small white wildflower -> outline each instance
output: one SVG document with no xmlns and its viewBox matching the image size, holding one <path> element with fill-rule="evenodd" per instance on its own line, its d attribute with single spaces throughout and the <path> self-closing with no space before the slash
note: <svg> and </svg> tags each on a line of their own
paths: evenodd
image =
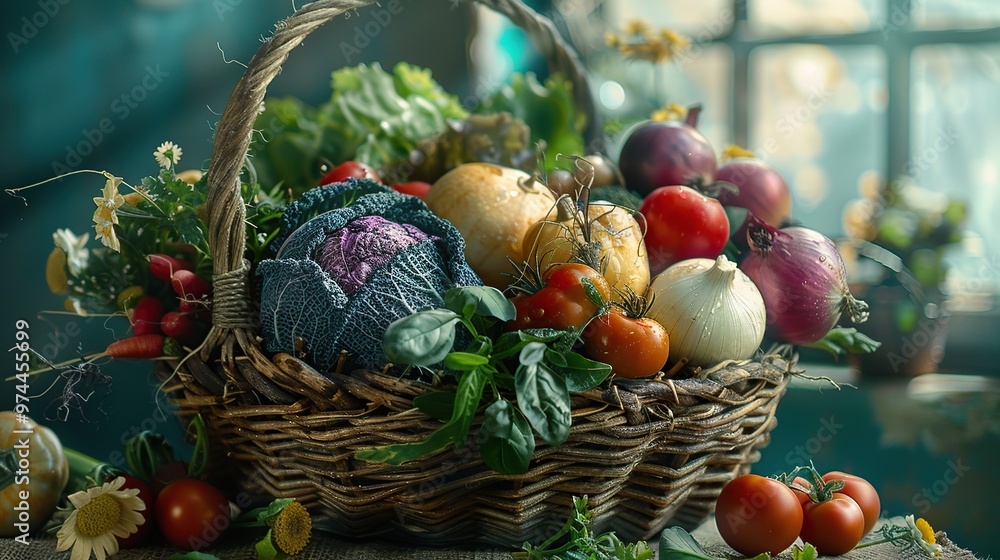
<svg viewBox="0 0 1000 560">
<path fill-rule="evenodd" d="M 156 161 L 159 166 L 165 169 L 169 169 L 175 166 L 179 162 L 183 152 L 181 148 L 170 141 L 166 141 L 159 146 L 153 154 Z"/>
</svg>

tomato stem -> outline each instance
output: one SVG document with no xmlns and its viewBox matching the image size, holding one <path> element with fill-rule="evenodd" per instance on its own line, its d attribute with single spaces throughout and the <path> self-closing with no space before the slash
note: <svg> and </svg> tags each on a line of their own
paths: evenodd
<svg viewBox="0 0 1000 560">
<path fill-rule="evenodd" d="M 820 503 L 832 500 L 833 494 L 843 489 L 846 483 L 842 480 L 824 481 L 811 460 L 809 466 L 798 466 L 789 473 L 781 473 L 773 477 L 795 491 L 807 494 L 812 502 Z M 810 489 L 795 482 L 796 477 L 800 476 L 800 471 L 806 471 L 802 475 L 811 485 Z"/>
</svg>

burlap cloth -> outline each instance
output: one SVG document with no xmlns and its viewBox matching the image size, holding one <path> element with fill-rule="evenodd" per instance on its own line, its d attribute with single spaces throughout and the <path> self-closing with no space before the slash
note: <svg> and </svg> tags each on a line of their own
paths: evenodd
<svg viewBox="0 0 1000 560">
<path fill-rule="evenodd" d="M 402 547 L 395 545 L 376 543 L 358 543 L 336 539 L 322 534 L 316 534 L 306 550 L 294 558 L 303 560 L 511 560 L 510 550 L 501 550 L 485 547 L 465 547 L 441 549 Z M 55 553 L 55 539 L 39 537 L 26 546 L 9 539 L 0 539 L 0 560 L 61 560 L 70 558 L 70 552 Z M 856 551 L 837 558 L 845 560 L 912 560 L 920 557 L 913 551 L 901 550 L 888 544 L 884 544 Z M 710 519 L 693 533 L 709 554 L 734 559 L 743 558 L 723 543 L 715 527 L 714 519 Z M 207 551 L 223 560 L 256 560 L 252 537 L 247 537 Z M 114 560 L 163 560 L 179 551 L 171 547 L 157 546 L 133 550 L 123 550 L 114 556 Z M 976 555 L 948 541 L 944 531 L 936 535 L 943 547 L 940 560 L 976 560 Z M 778 557 L 782 559 L 791 559 L 791 554 L 785 553 Z"/>
</svg>

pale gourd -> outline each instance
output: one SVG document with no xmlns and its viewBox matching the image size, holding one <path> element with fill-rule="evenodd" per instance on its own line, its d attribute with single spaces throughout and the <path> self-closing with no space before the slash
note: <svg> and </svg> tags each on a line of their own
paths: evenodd
<svg viewBox="0 0 1000 560">
<path fill-rule="evenodd" d="M 452 223 L 464 237 L 466 243 L 465 252 L 466 260 L 487 286 L 503 289 L 513 282 L 517 270 L 511 261 L 520 267 L 525 259 L 522 250 L 523 238 L 530 227 L 545 218 L 555 205 L 555 197 L 546 186 L 534 180 L 526 172 L 485 163 L 469 163 L 460 166 L 442 176 L 432 187 L 424 199 L 431 211 Z"/>
<path fill-rule="evenodd" d="M 623 207 L 609 204 L 593 203 L 587 205 L 589 220 L 582 220 L 582 211 L 576 211 L 577 215 L 572 215 L 576 205 L 571 204 L 549 214 L 547 219 L 534 225 L 525 236 L 523 250 L 527 263 L 542 272 L 552 265 L 567 262 L 583 262 L 602 272 L 612 289 L 613 299 L 620 302 L 629 291 L 640 296 L 646 292 L 650 281 L 650 272 L 642 228 L 630 211 Z"/>
<path fill-rule="evenodd" d="M 0 523 L 0 537 L 14 537 L 24 533 L 16 525 L 22 522 L 22 518 L 27 517 L 30 532 L 34 532 L 43 526 L 55 511 L 62 492 L 68 481 L 69 467 L 60 441 L 50 429 L 36 424 L 28 417 L 26 422 L 19 421 L 13 411 L 2 411 L 0 415 L 0 461 L 5 466 L 0 471 Z M 22 501 L 21 492 L 28 492 L 27 512 L 15 510 Z M 26 462 L 27 468 L 26 473 L 22 468 Z"/>
</svg>

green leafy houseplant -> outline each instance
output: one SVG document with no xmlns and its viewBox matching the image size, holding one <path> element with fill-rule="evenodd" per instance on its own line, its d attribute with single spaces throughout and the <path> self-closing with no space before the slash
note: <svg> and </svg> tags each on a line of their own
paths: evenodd
<svg viewBox="0 0 1000 560">
<path fill-rule="evenodd" d="M 845 210 L 845 229 L 850 239 L 843 248 L 852 278 L 862 296 L 873 302 L 872 320 L 858 329 L 884 343 L 877 353 L 852 358 L 864 373 L 881 375 L 915 375 L 934 371 L 943 355 L 947 316 L 944 310 L 941 288 L 947 273 L 945 254 L 948 246 L 960 241 L 967 213 L 965 202 L 918 187 L 913 181 L 903 178 L 848 205 Z"/>
</svg>

